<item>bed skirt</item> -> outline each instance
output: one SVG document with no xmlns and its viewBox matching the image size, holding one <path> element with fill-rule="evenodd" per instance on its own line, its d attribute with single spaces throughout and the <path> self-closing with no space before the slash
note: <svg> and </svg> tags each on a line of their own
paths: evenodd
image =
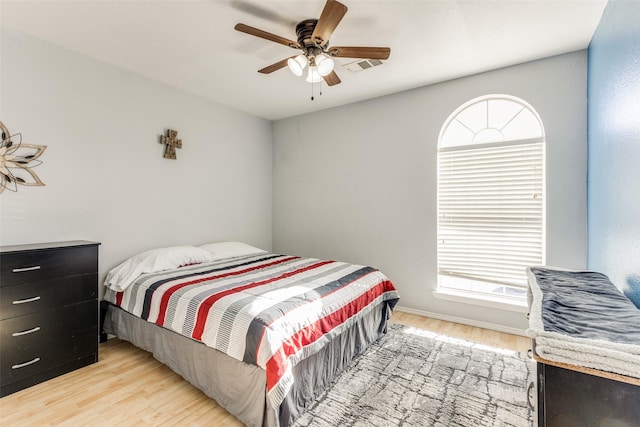
<svg viewBox="0 0 640 427">
<path fill-rule="evenodd" d="M 293 367 L 294 383 L 290 392 L 277 410 L 269 405 L 266 394 L 266 372 L 257 366 L 239 361 L 213 348 L 137 317 L 113 305 L 109 305 L 104 324 L 104 331 L 153 354 L 155 358 L 173 370 L 217 402 L 249 427 L 285 427 L 291 425 L 344 368 L 369 345 L 384 334 L 391 311 L 388 302 L 384 302 L 365 314 L 332 340 L 317 353 L 299 362 Z"/>
</svg>

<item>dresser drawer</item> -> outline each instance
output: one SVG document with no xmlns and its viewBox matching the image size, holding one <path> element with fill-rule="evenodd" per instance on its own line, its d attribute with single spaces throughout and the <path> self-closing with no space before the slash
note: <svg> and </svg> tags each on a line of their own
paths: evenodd
<svg viewBox="0 0 640 427">
<path fill-rule="evenodd" d="M 69 276 L 98 272 L 97 260 L 98 246 L 92 246 L 60 248 L 33 251 L 1 253 L 0 258 L 0 286 L 4 287 L 14 285 L 49 280 Z"/>
<path fill-rule="evenodd" d="M 6 384 L 28 376 L 97 352 L 98 329 L 97 300 L 68 306 L 58 309 L 45 311 L 0 321 L 0 337 L 2 344 L 0 356 L 0 376 L 2 384 Z"/>
<path fill-rule="evenodd" d="M 41 349 L 21 352 L 12 352 L 6 355 L 3 355 L 0 368 L 1 384 L 4 385 L 9 384 L 71 362 L 84 358 L 93 354 L 97 354 L 97 341 L 96 330 L 92 328 L 68 334 L 59 339 L 56 346 L 48 346 Z"/>
<path fill-rule="evenodd" d="M 0 320 L 6 319 L 77 303 L 97 299 L 97 273 L 94 273 L 58 279 L 42 282 L 0 287 Z"/>
<path fill-rule="evenodd" d="M 0 321 L 0 339 L 3 345 L 0 351 L 2 356 L 12 352 L 21 351 L 25 348 L 45 347 L 55 343 L 62 336 L 71 334 L 75 331 L 94 328 L 97 342 L 98 309 L 97 300 L 93 300 L 56 309 L 44 311 Z"/>
</svg>

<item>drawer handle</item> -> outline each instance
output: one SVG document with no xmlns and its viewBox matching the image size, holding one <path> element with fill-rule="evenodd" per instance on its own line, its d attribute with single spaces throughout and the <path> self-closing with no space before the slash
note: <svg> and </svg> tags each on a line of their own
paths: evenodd
<svg viewBox="0 0 640 427">
<path fill-rule="evenodd" d="M 30 365 L 36 363 L 40 361 L 40 359 L 41 358 L 37 357 L 33 359 L 33 360 L 19 364 L 14 365 L 13 364 L 12 369 L 19 369 Z"/>
<path fill-rule="evenodd" d="M 25 335 L 39 331 L 41 328 L 38 326 L 31 329 L 12 333 L 12 336 L 15 337 Z"/>
<path fill-rule="evenodd" d="M 39 266 L 35 266 L 20 268 L 14 268 L 12 271 L 15 273 L 31 271 L 37 270 L 41 269 L 41 266 L 37 265 Z"/>
<path fill-rule="evenodd" d="M 22 304 L 37 301 L 41 299 L 41 297 L 40 296 L 36 296 L 34 297 L 21 300 L 16 300 L 11 303 L 15 305 Z"/>
</svg>

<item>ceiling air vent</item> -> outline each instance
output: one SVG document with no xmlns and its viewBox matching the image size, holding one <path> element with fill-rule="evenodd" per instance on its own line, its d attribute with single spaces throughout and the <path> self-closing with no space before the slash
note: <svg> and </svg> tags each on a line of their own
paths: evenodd
<svg viewBox="0 0 640 427">
<path fill-rule="evenodd" d="M 374 59 L 360 59 L 343 65 L 343 68 L 353 72 L 357 72 L 369 69 L 383 64 L 382 60 Z"/>
</svg>

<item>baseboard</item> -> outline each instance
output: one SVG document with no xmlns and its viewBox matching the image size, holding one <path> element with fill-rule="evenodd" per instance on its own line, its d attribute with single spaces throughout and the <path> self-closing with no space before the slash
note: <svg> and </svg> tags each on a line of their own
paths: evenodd
<svg viewBox="0 0 640 427">
<path fill-rule="evenodd" d="M 478 321 L 459 317 L 451 316 L 420 310 L 400 306 L 396 306 L 394 310 L 407 313 L 451 322 L 497 331 L 526 337 L 526 331 L 524 330 L 491 323 Z"/>
</svg>

